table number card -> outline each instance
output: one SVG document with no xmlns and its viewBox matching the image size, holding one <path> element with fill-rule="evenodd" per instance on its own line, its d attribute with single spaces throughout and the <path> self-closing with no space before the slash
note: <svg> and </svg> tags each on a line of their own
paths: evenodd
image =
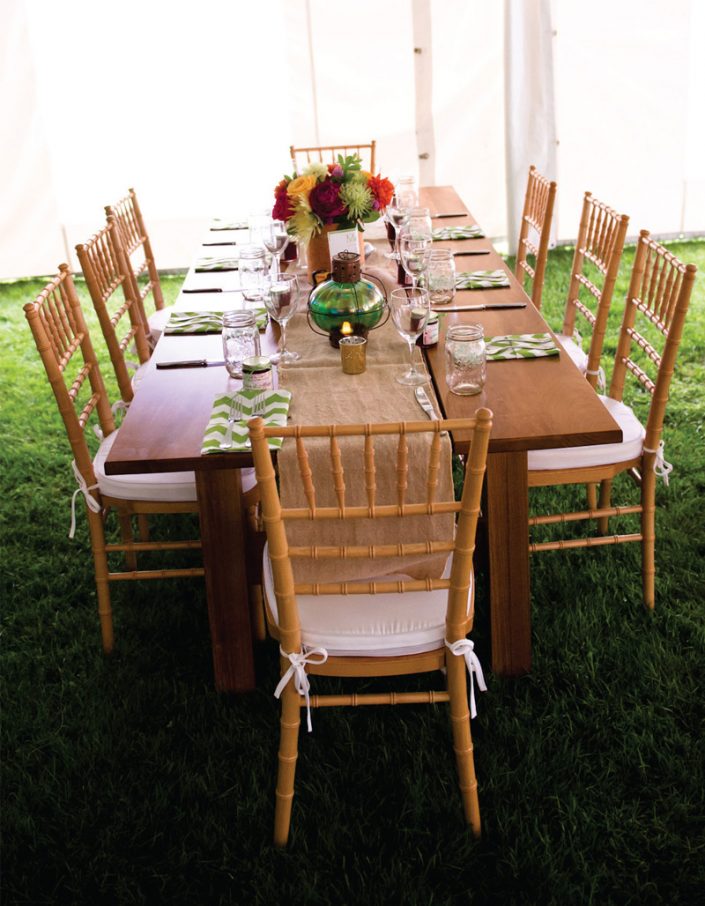
<svg viewBox="0 0 705 906">
<path fill-rule="evenodd" d="M 346 230 L 334 230 L 328 233 L 328 241 L 331 260 L 339 253 L 344 251 L 360 253 L 360 249 L 359 232 L 357 228 Z"/>
</svg>

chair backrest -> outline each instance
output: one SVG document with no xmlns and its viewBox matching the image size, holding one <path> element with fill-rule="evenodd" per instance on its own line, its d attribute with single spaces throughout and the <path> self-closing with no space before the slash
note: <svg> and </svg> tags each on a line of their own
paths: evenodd
<svg viewBox="0 0 705 906">
<path fill-rule="evenodd" d="M 356 153 L 361 159 L 363 168 L 375 175 L 375 160 L 376 140 L 366 143 L 356 143 L 352 144 L 303 147 L 290 146 L 290 153 L 294 171 L 298 173 L 309 163 L 313 161 L 328 163 L 336 163 L 339 154 L 346 156 Z"/>
<path fill-rule="evenodd" d="M 139 294 L 143 304 L 147 296 L 151 293 L 156 310 L 162 310 L 164 304 L 159 275 L 157 270 L 149 237 L 135 191 L 130 187 L 126 196 L 113 205 L 104 206 L 107 218 L 114 216 L 119 226 L 124 249 L 131 266 L 131 272 L 135 280 L 135 291 Z M 139 282 L 146 272 L 147 278 L 140 287 Z"/>
<path fill-rule="evenodd" d="M 622 401 L 627 374 L 633 376 L 652 397 L 646 426 L 645 449 L 656 450 L 660 440 L 669 390 L 697 268 L 693 265 L 686 265 L 664 247 L 651 239 L 648 231 L 642 230 L 638 240 L 610 387 L 609 397 Z"/>
<path fill-rule="evenodd" d="M 544 277 L 547 260 L 551 226 L 556 190 L 556 181 L 551 181 L 540 175 L 533 164 L 529 170 L 525 197 L 520 226 L 515 266 L 515 275 L 524 287 L 527 276 L 531 282 L 531 300 L 538 310 L 541 306 Z M 528 260 L 527 255 L 531 255 L 535 258 L 533 267 Z"/>
<path fill-rule="evenodd" d="M 570 337 L 576 332 L 576 318 L 579 314 L 586 322 L 591 335 L 588 355 L 587 378 L 593 387 L 597 384 L 599 367 L 609 312 L 620 264 L 629 221 L 628 215 L 621 215 L 586 192 L 584 198 L 578 236 L 574 255 L 563 325 L 563 333 Z M 590 266 L 594 267 L 603 276 L 602 287 L 598 287 L 590 277 Z M 581 287 L 596 303 L 595 310 L 589 306 L 590 300 L 584 293 L 581 301 Z"/>
<path fill-rule="evenodd" d="M 109 223 L 87 242 L 76 246 L 76 251 L 109 353 L 123 401 L 130 402 L 134 396 L 125 356 L 126 350 L 134 343 L 140 363 L 147 361 L 151 355 L 147 339 L 147 324 L 140 298 L 135 295 L 128 262 L 122 244 L 119 228 L 114 217 L 109 217 Z M 126 316 L 129 323 L 126 332 L 118 337 L 118 324 Z"/>
<path fill-rule="evenodd" d="M 286 653 L 301 649 L 300 627 L 296 602 L 296 594 L 371 594 L 448 589 L 447 638 L 453 640 L 464 637 L 468 630 L 467 605 L 476 530 L 492 415 L 488 409 L 479 409 L 474 419 L 358 425 L 266 427 L 260 417 L 249 422 L 252 447 L 277 601 L 281 647 Z M 400 544 L 296 547 L 288 545 L 284 522 L 290 520 L 362 520 L 442 514 L 459 513 L 454 540 Z M 322 558 L 378 558 L 452 552 L 454 556 L 450 579 L 396 580 L 374 580 L 358 582 L 334 582 L 314 585 L 295 583 L 291 559 L 296 558 L 314 560 Z M 471 432 L 472 440 L 461 501 L 436 499 L 441 451 L 441 431 Z M 282 508 L 268 443 L 268 437 L 295 437 L 300 480 L 308 505 L 300 508 Z M 337 506 L 317 506 L 317 493 L 304 442 L 304 438 L 328 438 L 330 461 Z M 345 476 L 339 441 L 341 437 L 359 437 L 363 464 L 366 505 L 346 506 Z M 428 450 L 425 502 L 406 503 L 409 449 L 407 437 L 412 434 L 432 435 Z M 395 501 L 378 503 L 375 473 L 384 461 L 389 466 L 388 451 L 378 465 L 375 460 L 375 440 L 376 436 L 397 436 Z"/>
<path fill-rule="evenodd" d="M 58 275 L 52 279 L 34 301 L 24 305 L 24 311 L 64 422 L 76 465 L 88 487 L 96 484 L 91 457 L 84 431 L 90 416 L 95 410 L 104 437 L 115 431 L 115 424 L 95 353 L 89 335 L 68 265 L 61 264 Z M 87 379 L 88 387 L 82 394 L 82 388 Z M 72 361 L 78 352 L 78 360 Z"/>
</svg>

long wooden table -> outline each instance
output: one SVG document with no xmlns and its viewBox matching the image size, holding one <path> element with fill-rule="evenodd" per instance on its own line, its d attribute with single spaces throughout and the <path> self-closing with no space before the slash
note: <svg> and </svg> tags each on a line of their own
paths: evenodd
<svg viewBox="0 0 705 906">
<path fill-rule="evenodd" d="M 240 469 L 252 464 L 249 453 L 200 454 L 202 440 L 215 395 L 238 387 L 222 367 L 158 371 L 153 364 L 163 360 L 223 357 L 218 335 L 162 336 L 105 465 L 109 474 L 195 470 L 216 688 L 222 691 L 243 691 L 254 688 L 255 682 L 240 490 Z M 457 397 L 446 390 L 442 343 L 428 353 L 428 362 L 440 401 L 448 417 L 466 417 L 483 404 L 495 412 L 487 474 L 486 513 L 488 527 L 493 670 L 511 676 L 528 671 L 531 663 L 530 598 L 528 522 L 527 450 L 621 441 L 621 431 L 597 399 L 593 391 L 565 355 L 550 359 L 489 363 L 485 392 L 475 397 Z M 546 324 L 513 278 L 511 288 L 457 293 L 455 304 L 527 300 L 527 309 L 448 314 L 444 323 L 472 320 L 483 324 L 486 335 L 547 331 Z M 447 243 L 456 249 L 490 248 L 490 255 L 455 259 L 459 270 L 494 269 L 505 265 L 486 239 Z M 183 310 L 236 308 L 235 294 L 181 294 L 176 306 Z M 462 211 L 466 208 L 450 186 L 422 190 L 422 201 L 435 213 Z M 237 286 L 237 274 L 190 274 L 184 286 Z M 470 216 L 434 221 L 437 227 L 473 222 Z M 276 345 L 271 326 L 263 338 L 264 352 Z M 228 247 L 202 247 L 201 254 L 228 254 Z M 209 242 L 230 239 L 228 233 L 210 233 Z M 461 453 L 469 438 L 458 437 L 453 439 Z"/>
</svg>

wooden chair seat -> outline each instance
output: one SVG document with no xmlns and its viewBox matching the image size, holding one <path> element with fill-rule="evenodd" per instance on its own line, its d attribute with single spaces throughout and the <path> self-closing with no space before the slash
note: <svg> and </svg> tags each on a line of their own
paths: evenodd
<svg viewBox="0 0 705 906">
<path fill-rule="evenodd" d="M 492 413 L 481 408 L 474 419 L 373 424 L 266 427 L 260 417 L 248 422 L 268 546 L 264 558 L 264 593 L 270 630 L 279 643 L 281 679 L 275 693 L 282 703 L 274 840 L 276 845 L 286 845 L 291 817 L 301 709 L 307 710 L 310 730 L 310 707 L 448 702 L 465 819 L 477 836 L 481 829 L 470 722 L 474 710 L 473 675 L 484 689 L 481 670 L 467 634 L 472 630 L 474 595 L 472 564 Z M 446 669 L 448 690 L 311 695 L 308 674 L 345 677 L 399 676 Z M 457 514 L 457 524 L 449 520 L 447 539 L 404 543 L 404 525 L 394 543 L 370 541 L 371 522 L 433 517 Z M 279 435 L 295 445 L 297 472 L 307 506 L 283 506 L 267 438 Z M 453 499 L 452 483 L 441 479 L 443 432 L 473 432 L 461 502 Z M 442 577 L 419 579 L 378 574 L 391 562 L 417 563 L 419 555 L 443 555 L 447 567 Z M 377 576 L 373 580 L 319 581 L 313 566 L 322 560 L 332 563 L 338 576 L 346 576 L 346 561 L 355 560 L 365 570 L 349 574 Z M 303 520 L 318 523 L 320 540 L 298 545 L 288 539 L 285 524 Z M 411 451 L 425 466 L 408 495 Z M 312 467 L 307 442 L 316 445 L 315 454 L 327 450 L 329 463 Z M 338 522 L 352 527 L 351 538 L 340 546 L 335 541 Z M 356 484 L 364 503 L 346 495 L 346 487 Z M 470 675 L 470 708 L 468 704 L 468 671 Z"/>
<path fill-rule="evenodd" d="M 644 604 L 649 610 L 655 606 L 655 532 L 656 480 L 661 476 L 667 484 L 671 466 L 665 461 L 662 437 L 665 413 L 671 382 L 696 272 L 695 266 L 684 264 L 667 249 L 650 238 L 647 230 L 640 233 L 633 265 L 608 395 L 599 397 L 623 430 L 623 443 L 530 452 L 528 456 L 528 486 L 535 487 L 586 483 L 588 487 L 588 507 L 585 511 L 536 515 L 529 518 L 530 527 L 589 521 L 597 521 L 597 535 L 529 543 L 531 552 L 552 551 L 635 542 L 640 543 L 642 552 L 642 583 Z M 625 472 L 634 480 L 640 489 L 640 503 L 623 506 L 611 505 L 613 480 Z M 649 411 L 645 427 L 623 400 L 626 378 L 637 381 L 640 394 L 651 396 Z M 606 313 L 602 303 L 593 324 L 600 341 L 591 343 L 589 376 L 594 378 Z M 611 262 L 606 287 L 615 273 L 614 258 L 626 227 L 625 218 L 609 215 L 613 223 Z M 640 531 L 620 534 L 608 533 L 609 519 L 639 516 Z M 571 328 L 568 323 L 564 328 L 566 335 Z"/>
<path fill-rule="evenodd" d="M 537 472 L 556 469 L 567 470 L 629 462 L 640 457 L 643 450 L 643 444 L 646 433 L 645 429 L 630 407 L 622 402 L 603 396 L 597 396 L 622 429 L 623 439 L 621 443 L 528 451 L 528 468 L 530 472 Z"/>
<path fill-rule="evenodd" d="M 306 647 L 323 647 L 333 657 L 395 657 L 437 650 L 443 651 L 447 605 L 447 590 L 441 589 L 403 594 L 297 595 L 301 628 L 302 644 Z M 263 560 L 263 587 L 268 626 L 271 634 L 278 639 L 278 614 L 271 563 L 266 545 Z M 471 574 L 467 600 L 467 613 L 470 620 L 475 578 Z M 377 576 L 377 581 L 409 581 L 409 575 Z M 452 555 L 441 578 L 449 579 L 452 567 Z"/>
</svg>

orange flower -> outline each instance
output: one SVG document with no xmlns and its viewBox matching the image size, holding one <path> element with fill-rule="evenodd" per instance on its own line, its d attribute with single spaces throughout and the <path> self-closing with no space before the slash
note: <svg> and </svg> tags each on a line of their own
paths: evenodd
<svg viewBox="0 0 705 906">
<path fill-rule="evenodd" d="M 380 210 L 386 207 L 390 202 L 394 193 L 394 186 L 389 180 L 378 175 L 379 176 L 370 176 L 368 182 L 368 187 L 372 192 L 379 205 Z"/>
</svg>

